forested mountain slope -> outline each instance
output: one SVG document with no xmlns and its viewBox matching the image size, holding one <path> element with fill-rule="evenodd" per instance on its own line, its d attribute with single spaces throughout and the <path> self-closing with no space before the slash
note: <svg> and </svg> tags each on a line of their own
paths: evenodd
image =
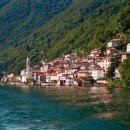
<svg viewBox="0 0 130 130">
<path fill-rule="evenodd" d="M 71 0 L 5 0 L 2 2 L 0 2 L 1 7 L 0 14 L 0 44 L 6 43 L 6 44 L 10 43 L 13 44 L 17 44 L 17 40 L 18 40 L 33 32 L 34 31 L 46 22 L 52 18 L 52 17 L 60 12 L 65 10 L 71 4 Z"/>
<path fill-rule="evenodd" d="M 10 19 L 6 18 L 4 13 L 10 14 L 10 7 L 7 5 L 3 8 L 1 10 L 8 10 L 3 12 L 0 11 L 0 29 L 1 27 L 0 34 L 1 47 L 2 51 L 0 53 L 0 69 L 8 68 L 10 70 L 20 70 L 24 65 L 25 59 L 27 55 L 31 57 L 33 63 L 37 63 L 40 59 L 45 58 L 53 59 L 63 54 L 70 52 L 71 50 L 75 50 L 79 52 L 81 51 L 85 53 L 96 47 L 99 47 L 106 44 L 106 42 L 112 38 L 119 37 L 125 40 L 123 42 L 129 42 L 130 38 L 130 4 L 129 0 L 72 0 L 74 1 L 66 0 L 54 0 L 57 6 L 63 4 L 57 8 L 51 6 L 50 10 L 54 9 L 55 15 L 49 15 L 48 13 L 41 18 L 40 13 L 36 13 L 38 9 L 41 9 L 42 3 L 50 1 L 52 3 L 53 0 L 21 0 L 26 2 L 32 1 L 31 4 L 22 4 L 27 6 L 26 9 L 27 9 L 32 5 L 36 5 L 36 3 L 40 2 L 38 7 L 37 5 L 34 12 L 29 9 L 29 13 L 25 12 L 28 14 L 21 13 L 23 8 L 25 7 L 17 6 L 18 10 L 20 7 L 20 15 L 16 15 L 15 19 L 13 24 L 9 24 L 11 19 L 12 21 L 15 15 L 16 14 L 10 15 Z M 7 28 L 2 29 L 3 25 L 7 25 Z M 29 14 L 33 14 L 28 17 L 23 17 Z M 20 2 L 20 0 L 14 0 L 14 2 Z M 49 4 L 46 7 L 50 6 L 52 4 Z M 55 10 L 58 8 L 59 12 Z M 43 14 L 44 12 L 42 9 L 41 11 Z"/>
</svg>

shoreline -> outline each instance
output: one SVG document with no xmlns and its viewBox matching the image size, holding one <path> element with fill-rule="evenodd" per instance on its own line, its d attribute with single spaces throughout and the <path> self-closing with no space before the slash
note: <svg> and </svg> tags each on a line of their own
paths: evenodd
<svg viewBox="0 0 130 130">
<path fill-rule="evenodd" d="M 24 88 L 30 88 L 28 87 L 32 88 L 30 87 L 36 87 L 40 88 L 45 87 L 71 87 L 84 88 L 97 87 L 108 87 L 108 85 L 107 84 L 103 84 L 102 82 L 102 84 L 98 84 L 98 83 L 94 85 L 86 86 L 88 85 L 84 86 L 72 85 L 65 85 L 61 86 L 56 84 L 50 84 L 46 83 L 45 85 L 29 85 L 20 83 L 14 84 L 16 83 L 11 84 L 13 83 L 0 83 L 0 86 L 6 86 L 6 85 L 8 86 L 12 86 Z M 119 88 L 120 88 L 120 87 L 119 86 Z"/>
</svg>

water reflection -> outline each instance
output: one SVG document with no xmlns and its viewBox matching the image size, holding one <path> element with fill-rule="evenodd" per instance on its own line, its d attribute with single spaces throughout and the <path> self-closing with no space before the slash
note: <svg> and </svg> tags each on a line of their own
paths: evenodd
<svg viewBox="0 0 130 130">
<path fill-rule="evenodd" d="M 96 104 L 102 103 L 106 105 L 109 105 L 111 103 L 112 97 L 113 96 L 108 89 L 109 88 L 103 87 L 98 87 L 100 88 L 95 87 L 89 88 L 83 88 L 67 87 L 51 87 L 53 88 L 48 88 L 40 90 L 40 93 L 44 93 L 42 94 L 50 97 L 52 96 L 55 100 L 61 101 L 59 100 L 62 100 L 63 101 L 65 105 L 70 105 L 70 106 L 75 104 L 77 106 L 86 106 L 84 105 L 88 106 Z"/>
<path fill-rule="evenodd" d="M 68 130 L 75 129 L 73 130 L 80 129 L 84 129 L 88 128 L 87 130 L 92 129 L 90 130 L 127 130 L 130 125 L 130 94 L 129 90 L 125 91 L 120 89 L 110 89 L 106 87 L 79 88 L 70 86 L 72 87 L 57 87 L 35 88 L 14 88 L 10 87 L 6 88 L 0 88 L 0 121 L 3 127 L 0 126 L 0 128 L 6 127 L 6 129 L 10 128 L 14 129 L 16 128 L 23 129 L 38 129 L 36 128 L 48 130 L 52 129 L 61 130 L 65 129 Z M 102 126 L 106 125 L 107 129 Z M 95 127 L 93 126 L 95 123 Z"/>
</svg>

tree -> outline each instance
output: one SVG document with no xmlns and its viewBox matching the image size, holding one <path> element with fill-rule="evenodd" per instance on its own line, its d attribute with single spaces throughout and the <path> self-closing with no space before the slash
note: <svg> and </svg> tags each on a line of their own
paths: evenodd
<svg viewBox="0 0 130 130">
<path fill-rule="evenodd" d="M 107 78 L 110 79 L 114 77 L 114 73 L 115 67 L 114 68 L 113 63 L 108 69 L 106 75 Z"/>
<path fill-rule="evenodd" d="M 120 28 L 124 31 L 125 31 L 130 28 L 130 15 L 129 17 L 130 11 L 130 6 L 125 7 L 121 12 L 120 11 L 119 18 L 118 19 Z"/>
<path fill-rule="evenodd" d="M 111 65 L 108 69 L 107 74 L 106 72 L 106 76 L 108 79 L 112 79 L 115 75 L 115 73 L 114 73 L 116 68 L 118 68 L 119 64 L 119 57 L 117 56 L 114 57 L 116 58 L 112 58 L 111 61 Z"/>
<path fill-rule="evenodd" d="M 126 59 L 120 66 L 119 69 L 122 81 L 123 81 L 123 85 L 126 87 L 129 87 L 130 85 L 130 59 Z"/>
<path fill-rule="evenodd" d="M 82 79 L 89 82 L 92 84 L 93 86 L 96 81 L 92 78 L 94 77 L 90 76 Z"/>
<path fill-rule="evenodd" d="M 0 74 L 0 80 L 3 76 L 2 72 L 1 71 Z"/>
</svg>

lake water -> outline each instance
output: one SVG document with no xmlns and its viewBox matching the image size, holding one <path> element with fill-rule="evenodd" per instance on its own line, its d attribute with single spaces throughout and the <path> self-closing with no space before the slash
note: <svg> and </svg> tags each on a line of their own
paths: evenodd
<svg viewBox="0 0 130 130">
<path fill-rule="evenodd" d="M 118 89 L 120 88 L 113 89 L 102 87 L 83 88 L 69 87 L 57 87 L 35 88 L 21 88 L 5 86 L 0 86 L 0 130 L 130 130 L 130 89 Z"/>
</svg>

